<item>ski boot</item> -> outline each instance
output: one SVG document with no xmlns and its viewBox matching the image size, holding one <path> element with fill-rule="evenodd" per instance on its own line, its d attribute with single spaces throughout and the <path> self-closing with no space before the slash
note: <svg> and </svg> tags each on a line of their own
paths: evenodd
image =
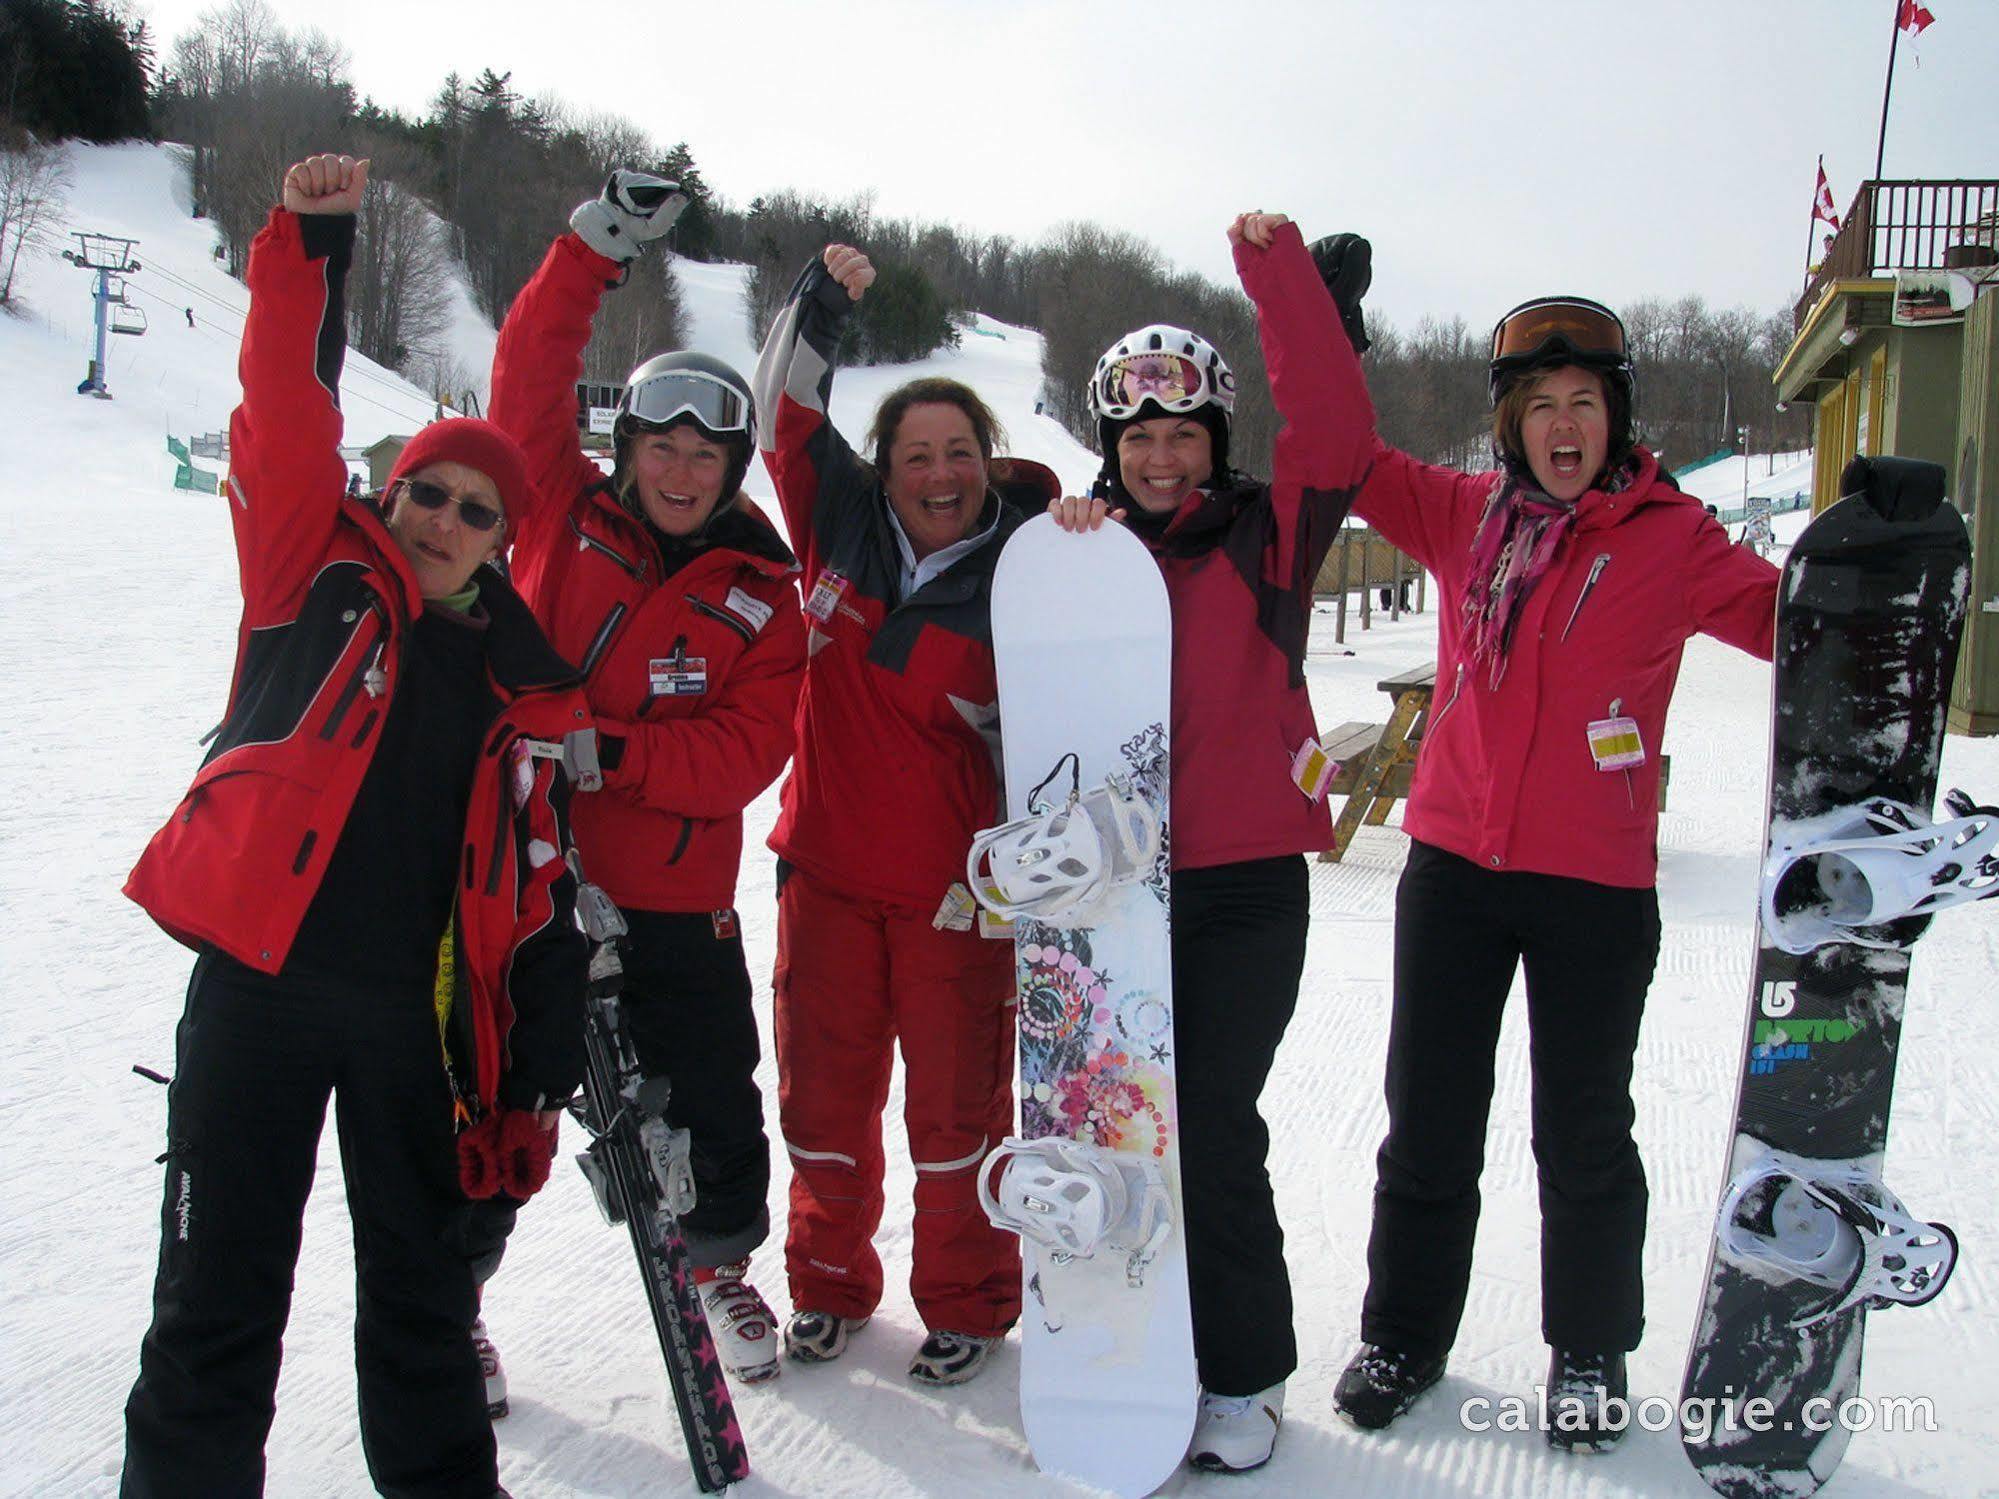
<svg viewBox="0 0 1999 1499">
<path fill-rule="evenodd" d="M 745 1259 L 730 1265 L 697 1268 L 693 1274 L 723 1369 L 731 1380 L 743 1384 L 756 1384 L 772 1379 L 780 1373 L 780 1349 L 776 1320 L 762 1297 L 746 1279 L 749 1262 Z"/>
<path fill-rule="evenodd" d="M 1417 1398 L 1440 1379 L 1445 1369 L 1445 1356 L 1420 1357 L 1379 1345 L 1364 1342 L 1342 1372 L 1334 1391 L 1334 1408 L 1354 1426 L 1368 1431 L 1384 1429 L 1412 1406 Z"/>
<path fill-rule="evenodd" d="M 1580 1353 L 1557 1348 L 1552 1350 L 1547 1384 L 1548 1444 L 1558 1450 L 1582 1454 L 1606 1452 L 1622 1438 L 1628 1418 L 1628 1385 L 1625 1355 Z M 1612 1401 L 1618 1402 L 1626 1417 L 1612 1420 L 1609 1408 Z"/>
</svg>

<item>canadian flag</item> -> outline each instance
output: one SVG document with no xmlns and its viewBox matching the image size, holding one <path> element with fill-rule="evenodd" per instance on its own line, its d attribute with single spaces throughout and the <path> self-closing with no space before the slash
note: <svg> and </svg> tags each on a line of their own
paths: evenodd
<svg viewBox="0 0 1999 1499">
<path fill-rule="evenodd" d="M 1812 218 L 1827 222 L 1836 232 L 1841 226 L 1828 181 L 1821 161 L 1818 170 L 1813 213 Z"/>
<path fill-rule="evenodd" d="M 1897 25 L 1899 30 L 1911 36 L 1912 40 L 1935 21 L 1934 14 L 1917 0 L 1900 0 Z"/>
</svg>

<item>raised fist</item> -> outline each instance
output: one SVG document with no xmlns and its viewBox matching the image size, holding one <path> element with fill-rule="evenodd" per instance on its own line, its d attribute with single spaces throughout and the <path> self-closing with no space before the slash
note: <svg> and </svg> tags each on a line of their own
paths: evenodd
<svg viewBox="0 0 1999 1499">
<path fill-rule="evenodd" d="M 859 301 L 865 290 L 876 280 L 876 271 L 868 257 L 858 249 L 842 244 L 828 244 L 823 253 L 823 259 L 830 275 L 847 293 L 851 300 Z"/>
<path fill-rule="evenodd" d="M 570 217 L 571 228 L 594 252 L 623 264 L 632 260 L 651 242 L 667 234 L 689 201 L 675 182 L 644 172 L 623 168 L 612 170 L 599 197 L 578 206 Z"/>
<path fill-rule="evenodd" d="M 358 212 L 368 176 L 369 160 L 329 153 L 309 157 L 288 168 L 282 183 L 282 207 L 295 214 L 354 214 Z"/>
</svg>

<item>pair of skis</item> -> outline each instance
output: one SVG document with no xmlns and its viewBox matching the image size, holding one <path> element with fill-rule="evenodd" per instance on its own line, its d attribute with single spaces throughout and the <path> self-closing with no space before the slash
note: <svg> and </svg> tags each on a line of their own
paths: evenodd
<svg viewBox="0 0 1999 1499">
<path fill-rule="evenodd" d="M 629 1231 L 696 1482 L 703 1492 L 719 1492 L 750 1473 L 746 1448 L 679 1227 L 679 1215 L 693 1207 L 694 1191 L 687 1131 L 673 1128 L 665 1117 L 668 1083 L 643 1076 L 624 1021 L 618 993 L 623 972 L 617 944 L 627 931 L 623 915 L 603 891 L 579 880 L 578 919 L 592 945 L 586 1016 L 587 1067 L 582 1094 L 569 1109 L 591 1140 L 578 1160 L 606 1220 Z"/>
</svg>

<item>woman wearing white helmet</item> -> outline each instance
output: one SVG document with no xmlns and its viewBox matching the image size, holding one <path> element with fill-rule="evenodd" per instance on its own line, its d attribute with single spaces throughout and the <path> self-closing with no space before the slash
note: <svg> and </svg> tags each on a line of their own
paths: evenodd
<svg viewBox="0 0 1999 1499">
<path fill-rule="evenodd" d="M 1302 674 L 1314 579 L 1367 467 L 1365 445 L 1308 419 L 1330 385 L 1330 355 L 1317 336 L 1282 342 L 1293 319 L 1269 316 L 1269 306 L 1326 298 L 1310 260 L 1286 281 L 1247 284 L 1258 301 L 1274 400 L 1289 421 L 1277 440 L 1269 483 L 1234 470 L 1228 453 L 1235 381 L 1222 355 L 1200 335 L 1165 324 L 1134 330 L 1100 358 L 1089 390 L 1105 462 L 1091 499 L 1059 499 L 1049 509 L 1070 530 L 1121 519 L 1156 555 L 1173 613 L 1171 814 L 1174 1029 L 1178 1056 L 1199 1061 L 1176 1072 L 1191 1302 L 1203 1401 L 1188 1461 L 1201 1468 L 1241 1472 L 1269 1460 L 1297 1352 L 1283 1242 L 1265 1166 L 1269 1137 L 1257 1101 L 1296 1003 L 1308 921 L 1306 852 L 1328 848 L 1333 837 L 1321 779 L 1311 772 L 1318 735 Z"/>
<path fill-rule="evenodd" d="M 724 1368 L 740 1382 L 772 1378 L 780 1369 L 775 1319 L 747 1278 L 749 1254 L 768 1236 L 769 1148 L 754 1073 L 760 1050 L 735 899 L 745 806 L 771 784 L 789 757 L 805 653 L 793 553 L 740 487 L 756 444 L 756 414 L 746 381 L 723 361 L 694 351 L 658 354 L 631 371 L 614 425 L 614 471 L 606 477 L 578 445 L 577 391 L 592 320 L 605 291 L 622 285 L 624 267 L 669 228 L 683 201 L 672 182 L 623 169 L 612 174 L 599 198 L 581 205 L 509 310 L 495 353 L 490 414 L 526 451 L 542 497 L 514 534 L 513 571 L 555 647 L 580 666 L 603 746 L 604 789 L 575 803 L 576 837 L 586 874 L 619 905 L 630 928 L 624 959 L 624 1008 L 641 1068 L 671 1081 L 668 1121 L 690 1131 L 697 1201 L 681 1224 Z"/>
</svg>

